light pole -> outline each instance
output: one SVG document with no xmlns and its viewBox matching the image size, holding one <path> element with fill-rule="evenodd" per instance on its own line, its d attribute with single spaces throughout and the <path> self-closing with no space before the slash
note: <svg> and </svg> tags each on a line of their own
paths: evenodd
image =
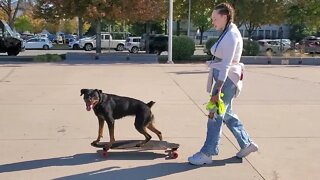
<svg viewBox="0 0 320 180">
<path fill-rule="evenodd" d="M 189 0 L 189 4 L 188 17 L 188 27 L 187 36 L 189 37 L 190 36 L 190 32 L 191 20 L 191 0 Z"/>
<path fill-rule="evenodd" d="M 172 37 L 173 29 L 172 31 L 173 21 L 173 0 L 169 0 L 169 31 L 168 35 L 169 33 L 168 44 L 168 59 L 167 63 L 173 64 L 172 57 Z"/>
<path fill-rule="evenodd" d="M 281 26 L 279 29 L 280 46 L 280 52 L 282 55 L 283 47 L 282 43 L 283 35 L 283 30 Z"/>
</svg>

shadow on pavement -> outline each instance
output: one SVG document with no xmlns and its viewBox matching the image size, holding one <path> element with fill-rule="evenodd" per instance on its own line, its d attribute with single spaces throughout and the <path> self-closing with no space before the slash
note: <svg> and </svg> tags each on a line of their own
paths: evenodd
<svg viewBox="0 0 320 180">
<path fill-rule="evenodd" d="M 108 157 L 103 157 L 98 150 L 97 153 L 90 153 L 78 154 L 71 156 L 62 157 L 46 159 L 34 160 L 26 161 L 0 165 L 0 173 L 19 171 L 36 169 L 41 168 L 55 166 L 71 166 L 87 164 L 104 161 L 111 160 L 153 160 L 159 158 L 164 158 L 166 154 L 159 154 L 151 152 L 127 151 L 129 152 L 108 152 Z"/>
<path fill-rule="evenodd" d="M 174 72 L 170 72 L 178 75 L 186 75 L 191 74 L 189 75 L 198 74 L 206 74 L 210 71 L 207 70 L 203 70 L 205 71 L 186 71 Z"/>
<path fill-rule="evenodd" d="M 79 174 L 58 178 L 60 180 L 68 180 L 89 179 L 125 179 L 136 180 L 134 179 L 140 180 L 156 178 L 188 171 L 196 169 L 203 166 L 197 166 L 191 165 L 187 162 L 183 163 L 176 163 L 162 163 L 151 165 L 136 167 L 124 169 L 111 170 L 117 168 L 121 167 L 111 167 L 90 172 Z M 221 160 L 214 160 L 212 164 L 203 167 L 204 168 L 209 167 L 224 166 L 228 164 L 238 163 L 242 163 L 242 159 L 239 159 L 235 157 L 230 158 Z"/>
</svg>

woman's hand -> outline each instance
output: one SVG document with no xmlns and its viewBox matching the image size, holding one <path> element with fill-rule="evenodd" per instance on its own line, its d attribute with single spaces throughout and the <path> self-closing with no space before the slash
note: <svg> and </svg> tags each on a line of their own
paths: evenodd
<svg viewBox="0 0 320 180">
<path fill-rule="evenodd" d="M 211 101 L 215 104 L 218 100 L 221 95 L 221 90 L 222 89 L 218 90 L 217 94 L 211 97 Z"/>
<path fill-rule="evenodd" d="M 216 87 L 217 93 L 211 97 L 211 101 L 215 104 L 217 102 L 221 95 L 221 92 L 224 82 L 219 80 L 216 85 Z"/>
</svg>

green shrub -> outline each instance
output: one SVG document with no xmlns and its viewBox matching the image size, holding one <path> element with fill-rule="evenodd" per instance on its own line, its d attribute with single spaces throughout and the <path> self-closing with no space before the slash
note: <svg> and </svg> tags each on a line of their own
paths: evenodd
<svg viewBox="0 0 320 180">
<path fill-rule="evenodd" d="M 259 53 L 259 46 L 257 42 L 256 41 L 248 40 L 244 40 L 243 48 L 243 52 L 242 55 L 245 56 L 257 56 Z"/>
<path fill-rule="evenodd" d="M 190 38 L 186 36 L 177 36 L 173 37 L 173 43 L 172 47 L 173 49 L 172 56 L 174 61 L 178 61 L 190 59 L 190 58 L 194 53 L 195 49 L 195 45 L 194 41 Z"/>
<path fill-rule="evenodd" d="M 213 45 L 217 42 L 218 38 L 211 38 L 209 39 L 208 39 L 205 45 L 206 51 L 208 55 L 211 55 L 211 51 L 210 50 Z"/>
<path fill-rule="evenodd" d="M 61 54 L 59 55 L 64 61 L 66 58 L 66 54 Z"/>
<path fill-rule="evenodd" d="M 64 60 L 65 55 L 51 54 L 47 54 L 43 55 L 39 55 L 34 57 L 33 60 L 33 61 L 38 62 L 59 62 Z"/>
</svg>

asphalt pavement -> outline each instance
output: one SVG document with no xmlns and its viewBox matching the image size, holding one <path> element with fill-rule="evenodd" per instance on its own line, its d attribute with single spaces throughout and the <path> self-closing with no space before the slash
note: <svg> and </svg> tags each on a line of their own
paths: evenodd
<svg viewBox="0 0 320 180">
<path fill-rule="evenodd" d="M 247 65 L 244 78 L 244 88 L 239 97 L 234 102 L 234 110 L 238 115 L 252 138 L 259 146 L 260 150 L 241 160 L 234 157 L 239 147 L 231 132 L 224 126 L 220 147 L 220 155 L 213 157 L 213 164 L 202 167 L 194 166 L 187 163 L 187 158 L 200 149 L 203 144 L 206 132 L 207 112 L 204 107 L 210 96 L 205 92 L 208 70 L 204 64 L 140 64 L 96 62 L 69 62 L 58 63 L 26 63 L 0 62 L 0 179 L 10 180 L 29 179 L 122 179 L 138 180 L 147 179 L 195 179 L 252 180 L 256 179 L 281 180 L 299 180 L 303 179 L 314 180 L 320 179 L 319 169 L 320 149 L 320 124 L 318 111 L 320 107 L 320 66 L 258 65 Z M 80 94 L 81 88 L 97 88 L 109 93 L 137 98 L 145 102 L 152 100 L 157 103 L 152 107 L 158 129 L 162 131 L 164 140 L 180 144 L 178 159 L 166 159 L 164 151 L 132 151 L 116 150 L 110 151 L 106 159 L 89 144 L 97 137 L 98 122 L 93 112 L 88 112 Z M 134 128 L 132 116 L 116 121 L 115 136 L 117 140 L 144 139 Z M 105 127 L 104 140 L 108 141 L 108 131 Z"/>
</svg>

